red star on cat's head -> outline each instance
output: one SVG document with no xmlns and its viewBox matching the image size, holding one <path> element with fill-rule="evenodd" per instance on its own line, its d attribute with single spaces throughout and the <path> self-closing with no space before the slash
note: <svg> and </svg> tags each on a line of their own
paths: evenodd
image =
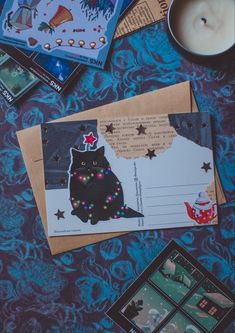
<svg viewBox="0 0 235 333">
<path fill-rule="evenodd" d="M 92 132 L 91 131 L 88 135 L 84 135 L 84 139 L 83 143 L 86 144 L 90 144 L 92 147 L 94 144 L 97 140 L 96 136 L 95 138 Z"/>
</svg>

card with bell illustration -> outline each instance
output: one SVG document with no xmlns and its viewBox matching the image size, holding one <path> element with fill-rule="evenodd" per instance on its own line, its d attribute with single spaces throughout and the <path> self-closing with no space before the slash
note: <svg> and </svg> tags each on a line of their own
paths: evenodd
<svg viewBox="0 0 235 333">
<path fill-rule="evenodd" d="M 76 62 L 56 57 L 49 54 L 45 54 L 41 53 L 31 50 L 31 51 L 5 44 L 0 44 L 1 49 L 6 52 L 9 56 L 40 79 L 44 83 L 46 84 L 55 91 L 60 94 L 64 92 L 67 87 L 82 70 L 85 67 Z M 122 17 L 126 12 L 133 4 L 134 0 L 124 0 L 120 16 Z M 6 1 L 3 0 L 2 7 Z"/>
<path fill-rule="evenodd" d="M 64 2 L 60 0 L 50 0 L 46 1 L 38 0 L 10 0 L 5 3 L 2 12 L 0 29 L 1 43 L 37 52 L 96 67 L 103 68 L 106 60 L 118 19 L 122 9 L 123 0 L 71 0 Z"/>
<path fill-rule="evenodd" d="M 44 174 L 46 186 L 46 201 L 48 228 L 48 236 L 93 234 L 110 232 L 215 225 L 217 221 L 217 206 L 215 186 L 210 117 L 209 113 L 186 113 L 180 114 L 122 117 L 70 122 L 49 123 L 41 126 L 44 167 Z"/>
</svg>

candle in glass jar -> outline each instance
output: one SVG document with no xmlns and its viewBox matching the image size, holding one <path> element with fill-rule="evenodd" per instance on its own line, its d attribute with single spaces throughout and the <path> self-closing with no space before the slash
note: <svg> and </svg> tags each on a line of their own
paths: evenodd
<svg viewBox="0 0 235 333">
<path fill-rule="evenodd" d="M 174 0 L 169 11 L 168 21 L 171 33 L 178 44 L 191 53 L 208 56 L 220 54 L 231 48 L 235 42 L 235 0 Z"/>
</svg>

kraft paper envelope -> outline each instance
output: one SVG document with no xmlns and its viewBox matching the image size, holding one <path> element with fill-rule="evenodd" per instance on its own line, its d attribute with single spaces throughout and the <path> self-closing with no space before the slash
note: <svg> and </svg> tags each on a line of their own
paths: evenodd
<svg viewBox="0 0 235 333">
<path fill-rule="evenodd" d="M 147 93 L 117 102 L 95 108 L 85 112 L 82 112 L 56 120 L 57 121 L 70 121 L 94 119 L 114 116 L 112 117 L 127 115 L 125 116 L 161 113 L 179 113 L 194 112 L 198 111 L 194 97 L 191 91 L 190 82 L 185 82 L 176 85 Z M 46 233 L 47 235 L 47 229 L 44 176 L 41 139 L 41 134 L 40 125 L 25 129 L 17 132 L 18 141 L 21 149 L 36 202 Z M 108 233 L 104 234 L 73 236 L 47 237 L 50 249 L 52 254 L 56 254 L 97 242 L 109 239 L 125 233 Z M 220 182 L 218 175 L 216 175 L 217 200 L 220 205 L 226 202 L 226 200 Z"/>
</svg>

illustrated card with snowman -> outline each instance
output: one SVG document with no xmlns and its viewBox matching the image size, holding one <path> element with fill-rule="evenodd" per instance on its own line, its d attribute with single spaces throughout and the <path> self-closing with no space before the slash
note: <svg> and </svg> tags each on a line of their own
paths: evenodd
<svg viewBox="0 0 235 333">
<path fill-rule="evenodd" d="M 150 264 L 144 271 L 118 299 L 110 308 L 107 312 L 108 316 L 127 332 L 132 333 L 222 333 L 227 326 L 231 323 L 234 309 L 234 297 L 232 293 L 210 273 L 193 257 L 175 242 L 171 241 L 155 259 Z"/>
<path fill-rule="evenodd" d="M 65 2 L 60 0 L 8 0 L 4 5 L 1 17 L 0 32 L 0 39 L 1 43 L 11 45 L 15 47 L 37 52 L 96 67 L 103 68 L 106 60 L 118 19 L 122 9 L 123 0 L 69 0 Z"/>
<path fill-rule="evenodd" d="M 183 227 L 217 225 L 217 210 L 215 186 L 210 117 L 208 113 L 182 114 L 146 116 L 136 117 L 127 117 L 70 122 L 50 123 L 41 126 L 46 192 L 46 199 L 48 230 L 48 236 L 84 234 Z"/>
</svg>

